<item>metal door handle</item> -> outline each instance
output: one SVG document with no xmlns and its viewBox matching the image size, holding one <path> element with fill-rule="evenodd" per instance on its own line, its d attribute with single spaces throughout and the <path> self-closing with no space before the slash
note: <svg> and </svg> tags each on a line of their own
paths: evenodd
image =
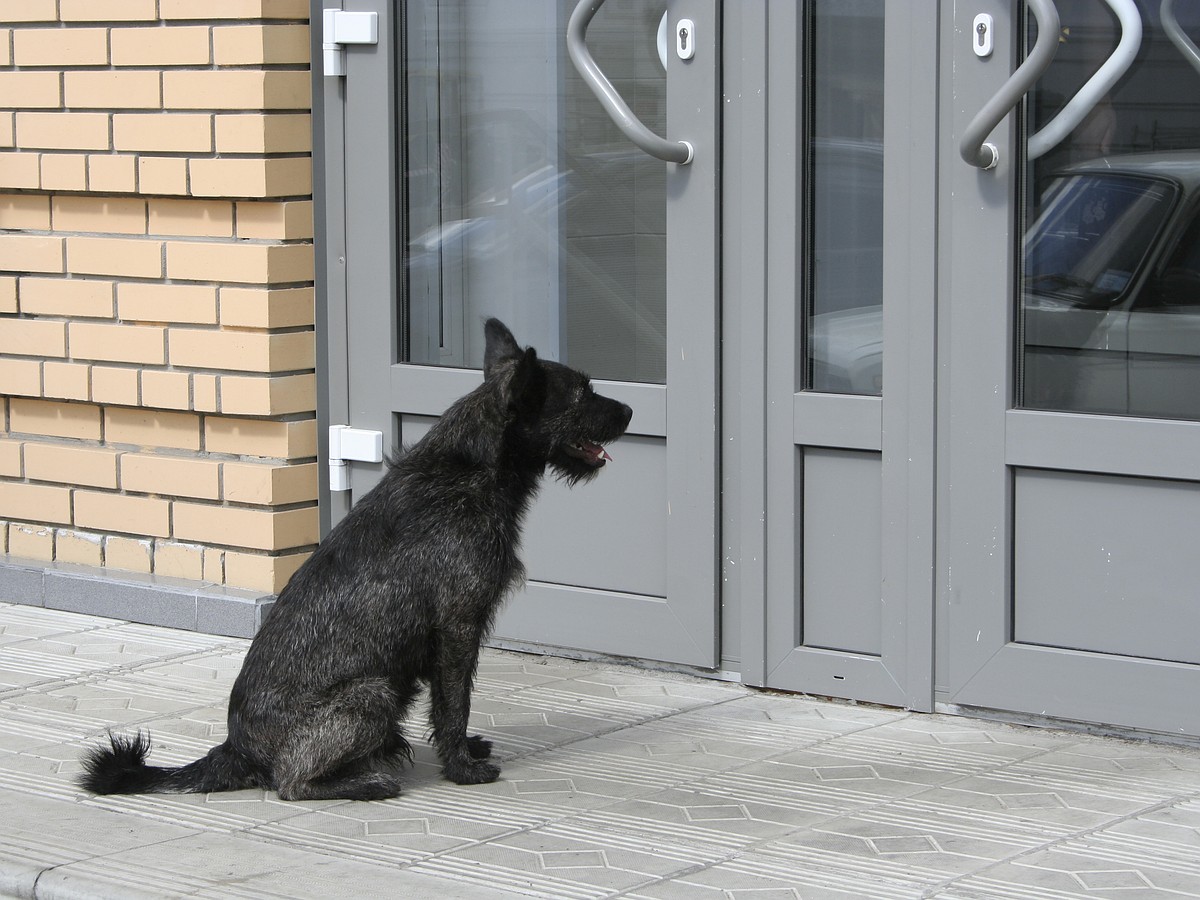
<svg viewBox="0 0 1200 900">
<path fill-rule="evenodd" d="M 1200 49 L 1184 32 L 1177 19 L 1173 10 L 1174 0 L 1163 0 L 1160 9 L 1160 18 L 1164 29 L 1168 37 L 1180 52 L 1196 70 L 1200 73 Z"/>
<path fill-rule="evenodd" d="M 687 141 L 671 141 L 656 135 L 635 116 L 596 63 L 587 48 L 585 40 L 588 25 L 605 0 L 580 0 L 570 17 L 567 29 L 567 47 L 572 63 L 620 131 L 643 151 L 659 159 L 683 165 L 691 162 L 694 154 L 693 146 Z"/>
<path fill-rule="evenodd" d="M 1049 123 L 1028 139 L 1027 157 L 1031 160 L 1040 157 L 1066 138 L 1094 108 L 1126 71 L 1134 60 L 1140 48 L 1142 33 L 1142 22 L 1134 0 L 1104 0 L 1117 16 L 1121 27 L 1121 35 L 1118 45 L 1110 56 Z"/>
<path fill-rule="evenodd" d="M 1060 25 L 1057 10 L 1052 0 L 1028 0 L 1028 7 L 1032 11 L 1038 26 L 1038 36 L 1034 46 L 1026 59 L 1012 74 L 999 90 L 980 110 L 967 126 L 960 142 L 960 153 L 965 162 L 980 169 L 992 169 L 998 161 L 1000 153 L 994 144 L 985 142 L 986 137 L 1021 99 L 1050 64 L 1057 50 Z"/>
</svg>

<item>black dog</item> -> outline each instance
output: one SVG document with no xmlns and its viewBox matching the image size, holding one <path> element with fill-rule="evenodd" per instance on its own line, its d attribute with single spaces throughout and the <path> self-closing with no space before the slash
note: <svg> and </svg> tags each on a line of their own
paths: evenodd
<svg viewBox="0 0 1200 900">
<path fill-rule="evenodd" d="M 522 519 L 547 465 L 571 485 L 595 475 L 608 457 L 601 446 L 623 435 L 633 412 L 626 405 L 594 393 L 585 374 L 538 358 L 532 347 L 522 351 L 505 325 L 492 318 L 486 324 L 485 382 L 454 404 L 420 442 L 393 464 L 381 482 L 356 505 L 286 585 L 250 648 L 229 699 L 227 739 L 203 758 L 177 769 L 146 766 L 149 738 L 109 736 L 111 745 L 92 749 L 85 759 L 81 785 L 94 793 L 205 792 L 257 787 L 277 790 L 282 799 L 383 799 L 399 794 L 399 779 L 386 768 L 412 754 L 399 726 L 423 681 L 430 685 L 432 736 L 447 778 L 459 784 L 489 783 L 499 776 L 488 740 L 465 733 L 479 650 L 501 602 L 524 575 L 517 553 Z"/>
</svg>

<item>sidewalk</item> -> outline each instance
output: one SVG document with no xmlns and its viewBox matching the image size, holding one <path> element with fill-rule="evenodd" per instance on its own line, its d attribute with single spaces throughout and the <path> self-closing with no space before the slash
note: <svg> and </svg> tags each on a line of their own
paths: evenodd
<svg viewBox="0 0 1200 900">
<path fill-rule="evenodd" d="M 495 742 L 504 773 L 496 784 L 464 788 L 441 780 L 421 722 L 408 729 L 418 751 L 402 797 L 386 802 L 283 802 L 266 792 L 93 798 L 73 786 L 79 755 L 108 728 L 151 730 L 156 764 L 177 764 L 195 759 L 223 737 L 225 701 L 248 642 L 0 603 L 0 897 L 49 898 L 498 898 L 503 897 L 755 900 L 937 897 L 945 900 L 1200 897 L 1200 751 L 764 693 L 734 685 L 625 667 L 488 651 L 480 667 L 472 724 Z"/>
</svg>

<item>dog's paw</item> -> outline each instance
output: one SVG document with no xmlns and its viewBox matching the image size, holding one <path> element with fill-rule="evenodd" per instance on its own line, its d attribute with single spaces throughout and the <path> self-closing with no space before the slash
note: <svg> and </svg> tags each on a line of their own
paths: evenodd
<svg viewBox="0 0 1200 900">
<path fill-rule="evenodd" d="M 447 779 L 459 785 L 492 783 L 500 777 L 500 766 L 481 760 L 470 759 L 461 763 L 452 765 L 448 764 L 444 767 L 443 771 Z"/>
<path fill-rule="evenodd" d="M 467 750 L 471 758 L 475 760 L 481 760 L 488 759 L 491 755 L 493 745 L 491 741 L 486 739 L 480 735 L 472 735 L 467 737 Z"/>
</svg>

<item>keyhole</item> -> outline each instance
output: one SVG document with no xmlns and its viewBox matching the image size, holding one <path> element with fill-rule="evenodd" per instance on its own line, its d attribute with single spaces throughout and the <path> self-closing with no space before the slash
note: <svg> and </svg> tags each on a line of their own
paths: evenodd
<svg viewBox="0 0 1200 900">
<path fill-rule="evenodd" d="M 680 50 L 687 51 L 688 33 L 688 28 L 681 28 L 679 32 L 680 44 Z"/>
<path fill-rule="evenodd" d="M 980 22 L 977 27 L 978 41 L 980 48 L 985 47 L 985 38 L 987 27 L 984 23 Z"/>
</svg>

